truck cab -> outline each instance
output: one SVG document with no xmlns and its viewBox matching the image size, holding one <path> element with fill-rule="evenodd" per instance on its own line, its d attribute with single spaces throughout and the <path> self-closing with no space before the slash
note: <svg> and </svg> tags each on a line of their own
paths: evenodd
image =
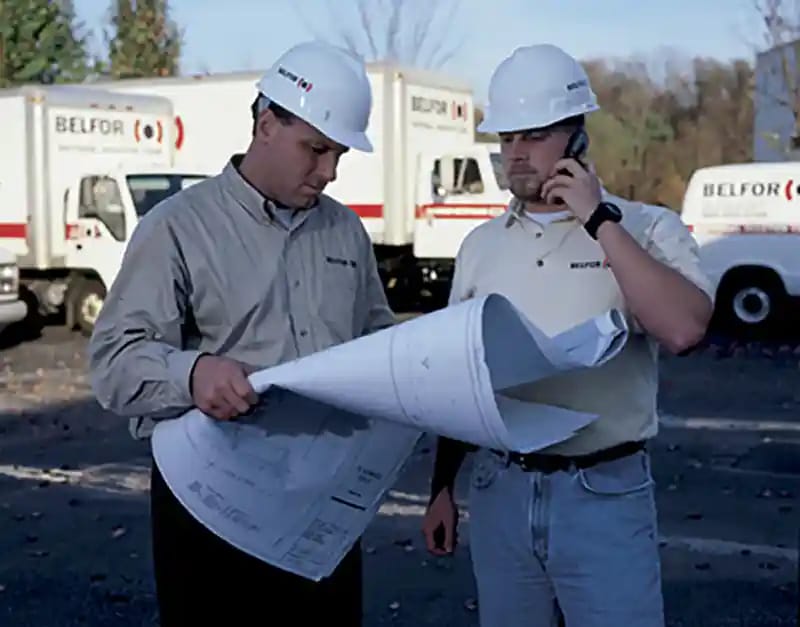
<svg viewBox="0 0 800 627">
<path fill-rule="evenodd" d="M 21 292 L 29 307 L 26 323 L 34 332 L 50 314 L 64 314 L 68 326 L 90 334 L 106 292 L 116 277 L 127 244 L 139 218 L 160 201 L 205 177 L 175 170 L 174 108 L 168 99 L 151 95 L 121 94 L 91 87 L 67 85 L 29 85 L 16 89 L 0 89 L 0 118 L 8 122 L 0 147 L 0 243 L 17 259 Z"/>
<path fill-rule="evenodd" d="M 90 332 L 102 306 L 107 289 L 113 282 L 120 268 L 123 254 L 138 220 L 164 199 L 204 179 L 204 175 L 143 168 L 129 169 L 122 171 L 109 171 L 83 175 L 66 190 L 64 212 L 65 236 L 67 241 L 66 264 L 71 270 L 71 276 L 62 289 L 67 293 L 58 295 L 54 302 L 65 302 L 68 326 L 77 326 L 86 333 Z"/>
<path fill-rule="evenodd" d="M 450 287 L 454 260 L 465 237 L 477 226 L 504 213 L 512 197 L 501 166 L 499 145 L 492 143 L 475 143 L 470 146 L 446 153 L 429 153 L 422 156 L 419 163 L 413 243 L 413 255 L 421 267 L 424 295 L 433 297 L 433 306 L 442 306 Z"/>
</svg>

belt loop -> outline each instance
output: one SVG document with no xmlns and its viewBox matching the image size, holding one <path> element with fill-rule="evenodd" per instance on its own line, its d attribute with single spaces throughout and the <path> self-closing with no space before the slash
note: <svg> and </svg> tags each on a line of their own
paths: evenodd
<svg viewBox="0 0 800 627">
<path fill-rule="evenodd" d="M 506 450 L 493 449 L 492 453 L 498 457 L 501 464 L 504 468 L 508 468 L 511 463 L 511 453 Z"/>
</svg>

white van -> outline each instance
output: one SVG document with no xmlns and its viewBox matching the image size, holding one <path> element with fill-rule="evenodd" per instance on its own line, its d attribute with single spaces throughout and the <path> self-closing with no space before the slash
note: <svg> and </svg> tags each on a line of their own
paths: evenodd
<svg viewBox="0 0 800 627">
<path fill-rule="evenodd" d="M 681 217 L 699 242 L 702 265 L 716 285 L 715 321 L 727 330 L 744 337 L 761 337 L 779 330 L 789 320 L 794 298 L 800 297 L 800 162 L 776 162 L 720 165 L 698 169 L 691 177 L 685 193 Z"/>
</svg>

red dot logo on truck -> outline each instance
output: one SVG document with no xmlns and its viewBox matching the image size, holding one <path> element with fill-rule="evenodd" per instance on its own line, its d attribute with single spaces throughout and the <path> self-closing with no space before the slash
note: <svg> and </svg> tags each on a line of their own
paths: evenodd
<svg viewBox="0 0 800 627">
<path fill-rule="evenodd" d="M 785 185 L 784 191 L 787 200 L 792 200 L 797 197 L 800 197 L 800 184 L 795 186 L 793 179 L 789 179 Z"/>
<path fill-rule="evenodd" d="M 161 121 L 157 121 L 154 125 L 137 119 L 134 125 L 134 136 L 137 143 L 144 141 L 152 141 L 154 140 L 161 145 L 163 138 L 163 126 Z"/>
<path fill-rule="evenodd" d="M 453 101 L 451 104 L 451 112 L 453 120 L 461 119 L 466 120 L 467 118 L 467 103 L 460 103 Z"/>
<path fill-rule="evenodd" d="M 182 119 L 180 115 L 176 115 L 175 118 L 176 135 L 175 144 L 176 149 L 179 150 L 181 149 L 184 142 L 185 133 L 184 132 L 184 127 Z"/>
</svg>

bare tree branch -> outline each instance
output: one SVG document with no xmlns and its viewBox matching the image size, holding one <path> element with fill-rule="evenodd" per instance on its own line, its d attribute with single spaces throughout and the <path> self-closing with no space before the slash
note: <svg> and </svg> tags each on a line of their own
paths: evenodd
<svg viewBox="0 0 800 627">
<path fill-rule="evenodd" d="M 446 47 L 446 38 L 433 36 L 437 16 L 445 4 L 432 0 L 356 0 L 355 5 L 356 14 L 353 19 L 343 19 L 340 0 L 335 5 L 331 2 L 327 7 L 328 13 L 338 19 L 325 24 L 324 35 L 292 1 L 292 6 L 304 25 L 317 37 L 338 43 L 369 61 L 384 60 L 424 67 L 440 67 L 457 53 L 464 41 L 451 48 Z M 452 0 L 443 21 L 445 32 L 452 33 L 452 26 L 456 21 L 460 0 Z"/>
<path fill-rule="evenodd" d="M 376 59 L 379 55 L 371 25 L 365 0 L 360 0 L 358 4 L 360 18 L 363 30 L 367 38 L 368 43 L 370 47 L 370 59 Z"/>
</svg>

